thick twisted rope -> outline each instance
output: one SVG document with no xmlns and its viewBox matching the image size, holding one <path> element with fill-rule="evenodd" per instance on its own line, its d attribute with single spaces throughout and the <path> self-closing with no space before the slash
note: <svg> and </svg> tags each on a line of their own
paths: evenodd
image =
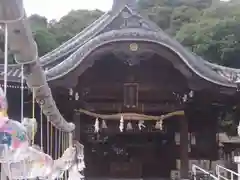
<svg viewBox="0 0 240 180">
<path fill-rule="evenodd" d="M 159 121 L 164 120 L 170 118 L 174 116 L 183 116 L 185 115 L 184 111 L 177 111 L 169 113 L 164 115 L 158 116 L 154 116 L 142 114 L 134 113 L 120 113 L 108 115 L 104 114 L 99 114 L 88 111 L 84 109 L 78 109 L 80 110 L 76 110 L 76 111 L 87 115 L 96 118 L 98 118 L 106 120 L 118 120 L 122 117 L 126 120 L 138 120 L 136 121 L 142 120 L 146 121 L 150 120 Z"/>
</svg>

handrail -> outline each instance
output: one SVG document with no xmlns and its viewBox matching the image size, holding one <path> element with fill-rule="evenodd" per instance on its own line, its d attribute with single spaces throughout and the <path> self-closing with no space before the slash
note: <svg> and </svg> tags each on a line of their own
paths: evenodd
<svg viewBox="0 0 240 180">
<path fill-rule="evenodd" d="M 209 176 L 215 180 L 219 180 L 218 177 L 215 176 L 209 172 L 198 166 L 194 164 L 192 166 L 192 171 L 194 176 L 194 180 L 198 180 L 196 179 L 197 171 L 198 170 Z"/>
<path fill-rule="evenodd" d="M 231 176 L 230 180 L 234 180 L 234 176 L 240 177 L 240 174 L 235 172 L 232 170 L 226 168 L 220 165 L 217 165 L 216 168 L 216 174 L 218 179 L 221 180 L 219 179 L 229 180 L 229 178 L 227 177 L 222 176 L 221 173 L 221 169 L 231 174 Z"/>
</svg>

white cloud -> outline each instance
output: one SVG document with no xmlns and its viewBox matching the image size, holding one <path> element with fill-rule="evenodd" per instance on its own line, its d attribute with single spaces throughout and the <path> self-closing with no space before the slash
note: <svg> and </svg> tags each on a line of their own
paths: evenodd
<svg viewBox="0 0 240 180">
<path fill-rule="evenodd" d="M 34 14 L 38 14 L 46 17 L 49 19 L 58 19 L 67 14 L 69 11 L 79 9 L 87 9 L 91 10 L 98 9 L 105 11 L 111 8 L 112 4 L 112 0 L 24 0 L 24 3 L 26 11 L 28 15 Z"/>
</svg>

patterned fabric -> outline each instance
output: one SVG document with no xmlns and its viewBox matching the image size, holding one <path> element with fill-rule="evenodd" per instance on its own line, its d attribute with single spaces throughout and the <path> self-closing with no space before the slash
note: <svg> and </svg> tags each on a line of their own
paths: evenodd
<svg viewBox="0 0 240 180">
<path fill-rule="evenodd" d="M 5 120 L 6 122 L 0 126 L 0 162 L 15 161 L 19 161 L 25 158 L 26 155 L 27 157 L 26 153 L 25 153 L 29 145 L 29 143 L 27 135 L 25 129 L 22 124 L 16 121 L 11 120 L 7 119 L 7 121 Z M 1 117 L 2 121 L 0 122 L 3 122 L 3 120 Z"/>
<path fill-rule="evenodd" d="M 10 147 L 12 143 L 12 138 L 11 134 L 10 134 L 6 132 L 1 132 L 1 129 L 0 131 L 0 144 L 7 145 L 7 147 Z"/>
</svg>

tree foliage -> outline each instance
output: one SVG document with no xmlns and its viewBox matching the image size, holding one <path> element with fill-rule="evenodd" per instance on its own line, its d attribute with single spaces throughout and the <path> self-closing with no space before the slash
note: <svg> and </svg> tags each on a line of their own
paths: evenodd
<svg viewBox="0 0 240 180">
<path fill-rule="evenodd" d="M 240 40 L 240 24 L 239 26 L 240 18 L 240 4 L 231 2 L 227 3 L 226 2 L 223 4 L 218 4 L 218 6 L 213 6 L 204 10 L 200 16 L 193 22 L 183 24 L 179 30 L 176 34 L 176 38 L 183 44 L 191 48 L 191 50 L 208 60 L 218 64 L 238 68 L 240 68 L 240 63 L 238 60 L 238 55 L 240 52 L 240 48 L 239 44 Z"/>
<path fill-rule="evenodd" d="M 193 1 L 185 0 L 139 0 L 139 4 L 144 13 L 149 16 L 149 18 L 157 23 L 161 28 L 174 37 L 184 45 L 197 54 L 204 57 L 205 59 L 215 63 L 231 67 L 240 68 L 240 63 L 238 60 L 238 55 L 240 52 L 239 40 L 240 42 L 240 2 L 236 0 L 233 0 L 229 2 L 222 2 L 218 0 L 191 0 Z"/>
<path fill-rule="evenodd" d="M 240 52 L 240 3 L 238 0 L 233 0 L 229 2 L 222 2 L 218 0 L 138 0 L 139 6 L 139 10 L 141 11 L 165 31 L 174 37 L 184 45 L 197 54 L 204 57 L 207 60 L 219 64 L 231 67 L 240 68 L 240 63 L 238 59 L 238 55 Z M 47 20 L 47 18 L 37 15 L 33 15 L 29 18 L 35 39 L 39 49 L 39 55 L 41 56 L 54 49 L 78 33 L 102 15 L 103 12 L 96 10 L 92 11 L 84 10 L 71 11 L 71 12 L 59 20 Z"/>
<path fill-rule="evenodd" d="M 92 11 L 82 10 L 78 10 L 76 11 L 72 11 L 68 14 L 60 19 L 59 21 L 55 20 L 51 20 L 48 22 L 47 18 L 39 16 L 40 15 L 33 15 L 29 18 L 34 36 L 39 49 L 39 55 L 41 56 L 54 49 L 61 45 L 61 44 L 74 36 L 102 15 L 103 12 L 102 12 L 98 10 Z"/>
</svg>

